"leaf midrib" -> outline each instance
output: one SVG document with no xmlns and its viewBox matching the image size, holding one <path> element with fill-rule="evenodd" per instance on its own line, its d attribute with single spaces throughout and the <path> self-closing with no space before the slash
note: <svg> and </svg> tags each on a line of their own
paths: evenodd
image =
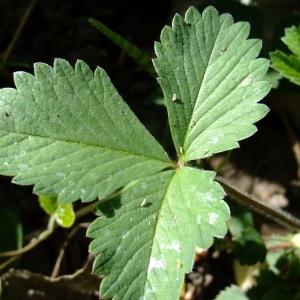
<svg viewBox="0 0 300 300">
<path fill-rule="evenodd" d="M 34 135 L 27 133 L 19 131 L 6 130 L 0 129 L 0 133 L 1 131 L 8 134 L 14 134 L 26 136 L 30 136 L 38 138 L 46 139 L 51 140 L 54 142 L 60 141 L 59 142 L 76 144 L 83 145 L 90 147 L 98 147 L 109 151 L 113 151 L 126 154 L 126 155 L 131 156 L 137 156 L 142 158 L 154 160 L 159 161 L 170 164 L 171 167 L 173 161 L 169 160 L 164 160 L 156 158 L 149 156 L 142 155 L 137 153 L 133 153 L 128 151 L 117 149 L 112 147 L 95 144 L 84 142 L 78 142 L 71 140 L 65 140 L 58 138 L 56 139 L 49 137 L 41 135 Z M 166 155 L 168 154 L 165 151 Z"/>
<path fill-rule="evenodd" d="M 151 240 L 151 249 L 148 262 L 147 265 L 147 274 L 146 279 L 143 290 L 144 291 L 143 295 L 145 292 L 145 287 L 148 281 L 148 273 L 150 261 L 150 259 L 152 255 L 153 246 L 158 224 L 160 219 L 160 217 L 165 200 L 170 188 L 171 184 L 174 179 L 176 175 L 176 171 L 172 171 L 174 172 L 168 183 L 168 185 L 162 198 L 163 199 L 161 202 L 160 208 L 158 214 L 156 218 L 157 221 L 156 222 L 155 227 L 153 231 L 153 237 Z M 176 226 L 177 228 L 177 225 Z"/>
<path fill-rule="evenodd" d="M 187 129 L 186 130 L 185 137 L 183 143 L 183 147 L 185 146 L 188 135 L 188 129 L 190 128 L 195 110 L 198 98 L 199 98 L 199 95 L 202 90 L 203 83 L 206 78 L 208 70 L 208 66 L 209 66 L 211 61 L 213 52 L 214 52 L 215 44 L 219 36 L 221 30 L 225 21 L 225 19 L 222 24 L 220 26 L 216 37 L 214 42 L 213 46 L 209 55 L 209 58 L 206 65 L 205 64 L 205 69 L 203 77 L 199 85 L 199 89 L 198 90 L 196 99 L 195 104 L 192 111 Z"/>
</svg>

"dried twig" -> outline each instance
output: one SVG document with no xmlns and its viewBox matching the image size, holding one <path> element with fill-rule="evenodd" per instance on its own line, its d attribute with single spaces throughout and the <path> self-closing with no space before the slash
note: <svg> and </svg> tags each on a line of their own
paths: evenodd
<svg viewBox="0 0 300 300">
<path fill-rule="evenodd" d="M 290 230 L 295 231 L 300 231 L 300 219 L 299 219 L 287 212 L 264 203 L 246 193 L 241 191 L 226 181 L 223 177 L 217 176 L 216 180 L 221 184 L 227 194 L 232 198 L 241 204 L 255 211 L 263 216 L 268 218 L 274 222 Z"/>
<path fill-rule="evenodd" d="M 59 251 L 59 253 L 54 266 L 51 276 L 51 278 L 54 278 L 58 276 L 60 271 L 61 264 L 65 254 L 66 250 L 67 247 L 70 241 L 73 237 L 78 231 L 78 230 L 83 228 L 85 229 L 88 227 L 89 223 L 79 223 L 71 230 L 66 239 L 62 245 Z"/>
</svg>

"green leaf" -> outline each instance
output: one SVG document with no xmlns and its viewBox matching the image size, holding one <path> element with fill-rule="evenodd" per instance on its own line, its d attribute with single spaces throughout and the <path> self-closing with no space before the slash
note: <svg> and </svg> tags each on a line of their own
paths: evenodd
<svg viewBox="0 0 300 300">
<path fill-rule="evenodd" d="M 285 36 L 281 39 L 287 46 L 292 53 L 293 54 L 288 54 L 278 50 L 270 53 L 271 63 L 272 61 L 272 67 L 277 71 L 283 76 L 295 84 L 300 85 L 300 26 L 296 27 L 297 26 L 292 26 L 292 27 L 285 29 Z"/>
<path fill-rule="evenodd" d="M 73 209 L 73 205 L 69 203 L 63 204 L 58 203 L 57 197 L 51 196 L 39 196 L 38 200 L 39 200 L 40 205 L 46 213 L 50 215 L 55 217 L 56 222 L 62 227 L 67 228 L 71 227 L 74 224 L 75 220 L 75 214 Z"/>
<path fill-rule="evenodd" d="M 70 202 L 80 198 L 84 201 L 91 201 L 98 197 L 103 198 L 115 190 L 124 186 L 134 180 L 147 176 L 167 167 L 171 164 L 167 155 L 162 148 L 138 120 L 126 104 L 122 100 L 103 69 L 97 68 L 94 74 L 84 62 L 78 61 L 73 69 L 66 60 L 55 59 L 54 68 L 42 63 L 35 63 L 34 68 L 34 76 L 28 73 L 20 72 L 15 73 L 14 78 L 17 89 L 5 88 L 0 90 L 0 172 L 5 175 L 14 176 L 13 182 L 27 186 L 35 183 L 34 192 L 41 195 L 58 195 L 59 202 Z"/>
<path fill-rule="evenodd" d="M 282 41 L 286 44 L 289 49 L 295 56 L 300 57 L 300 26 L 296 27 L 297 26 L 292 26 L 292 27 L 285 29 L 285 35 L 282 39 Z"/>
<path fill-rule="evenodd" d="M 229 287 L 228 287 L 218 295 L 215 299 L 216 300 L 249 300 L 249 299 L 238 286 L 233 285 Z"/>
<path fill-rule="evenodd" d="M 295 84 L 300 85 L 300 57 L 297 57 L 293 55 L 288 55 L 281 51 L 270 52 L 271 63 L 272 61 L 272 67 L 281 74 L 281 75 L 289 80 Z"/>
<path fill-rule="evenodd" d="M 245 265 L 253 265 L 259 262 L 264 262 L 265 260 L 267 251 L 261 236 L 259 232 L 255 229 L 252 215 L 250 212 L 246 212 L 240 209 L 238 209 L 234 216 L 229 220 L 228 224 L 228 228 L 232 236 L 232 240 L 234 241 L 233 249 L 233 253 L 234 257 L 238 259 L 241 264 Z"/>
<path fill-rule="evenodd" d="M 151 176 L 127 189 L 121 196 L 99 207 L 99 217 L 89 227 L 88 236 L 95 239 L 90 246 L 90 250 L 98 255 L 94 265 L 94 272 L 106 276 L 102 282 L 100 290 L 101 295 L 105 300 L 110 298 L 126 300 L 155 299 L 173 300 L 178 298 L 185 273 L 190 272 L 192 267 L 196 247 L 206 248 L 212 245 L 214 236 L 223 237 L 226 232 L 226 221 L 229 217 L 229 210 L 225 202 L 221 200 L 224 194 L 220 185 L 213 180 L 216 173 L 184 167 L 173 171 L 167 171 Z"/>
<path fill-rule="evenodd" d="M 270 69 L 266 75 L 265 78 L 265 80 L 269 82 L 271 85 L 273 89 L 277 89 L 279 85 L 280 80 L 282 79 L 282 75 L 278 72 L 274 70 Z"/>
<path fill-rule="evenodd" d="M 156 74 L 155 73 L 153 66 L 151 62 L 151 57 L 145 52 L 139 48 L 117 33 L 108 28 L 108 27 L 98 20 L 93 19 L 95 18 L 90 18 L 89 21 L 92 26 L 108 38 L 122 49 L 124 50 L 126 54 L 132 58 L 135 62 L 145 70 L 152 75 Z"/>
<path fill-rule="evenodd" d="M 178 155 L 185 161 L 207 157 L 215 153 L 238 147 L 238 141 L 252 135 L 257 130 L 253 123 L 259 120 L 267 113 L 268 109 L 265 105 L 257 104 L 270 90 L 270 84 L 263 80 L 268 68 L 268 59 L 255 59 L 261 50 L 261 40 L 248 39 L 250 27 L 248 23 L 244 22 L 233 23 L 232 15 L 226 14 L 221 15 L 212 7 L 207 7 L 202 15 L 194 8 L 190 8 L 185 15 L 184 19 L 178 15 L 173 18 L 172 27 L 165 26 L 161 34 L 161 42 L 155 44 L 156 58 L 154 64 L 159 76 L 159 82 L 163 90 L 167 106 L 172 135 Z"/>
</svg>

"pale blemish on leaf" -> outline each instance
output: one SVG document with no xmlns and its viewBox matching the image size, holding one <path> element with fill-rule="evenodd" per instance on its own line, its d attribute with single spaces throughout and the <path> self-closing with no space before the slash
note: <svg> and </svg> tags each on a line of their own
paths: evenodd
<svg viewBox="0 0 300 300">
<path fill-rule="evenodd" d="M 199 226 L 201 223 L 202 218 L 201 215 L 197 215 L 196 218 L 196 222 Z"/>
<path fill-rule="evenodd" d="M 146 204 L 147 200 L 148 199 L 144 198 L 141 204 L 141 207 L 144 207 Z"/>
<path fill-rule="evenodd" d="M 20 164 L 19 163 L 18 168 L 21 170 L 25 170 L 29 169 L 29 165 L 24 163 Z"/>
<path fill-rule="evenodd" d="M 174 102 L 177 100 L 177 96 L 176 93 L 174 93 L 171 100 Z"/>
<path fill-rule="evenodd" d="M 219 215 L 214 212 L 213 212 L 209 214 L 209 218 L 208 220 L 209 224 L 214 225 L 219 217 Z"/>
<path fill-rule="evenodd" d="M 244 87 L 249 86 L 252 84 L 253 80 L 251 76 L 246 77 L 241 83 L 241 86 L 246 86 Z"/>
<path fill-rule="evenodd" d="M 166 243 L 161 244 L 161 248 L 163 249 L 172 250 L 178 252 L 180 252 L 181 246 L 180 247 L 180 243 L 177 239 L 177 241 L 174 241 L 169 244 L 164 244 Z"/>
<path fill-rule="evenodd" d="M 57 172 L 56 174 L 58 177 L 65 178 L 66 177 L 65 173 L 61 172 Z"/>
<path fill-rule="evenodd" d="M 150 272 L 155 269 L 159 269 L 164 270 L 166 269 L 165 265 L 162 259 L 158 259 L 154 257 L 151 257 L 150 260 L 148 269 L 149 271 Z"/>
</svg>

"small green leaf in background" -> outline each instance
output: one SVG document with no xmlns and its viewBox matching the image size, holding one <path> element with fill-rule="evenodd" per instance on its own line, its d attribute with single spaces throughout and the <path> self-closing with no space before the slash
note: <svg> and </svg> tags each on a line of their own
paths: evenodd
<svg viewBox="0 0 300 300">
<path fill-rule="evenodd" d="M 280 249 L 273 251 L 269 251 L 267 259 L 267 265 L 261 269 L 256 278 L 257 285 L 252 288 L 249 292 L 251 299 L 274 300 L 299 300 L 300 265 L 300 253 L 299 249 Z"/>
<path fill-rule="evenodd" d="M 23 230 L 19 214 L 16 209 L 5 208 L 0 210 L 0 252 L 8 251 L 11 250 L 15 250 L 21 248 L 23 243 Z"/>
<path fill-rule="evenodd" d="M 73 205 L 71 203 L 63 204 L 62 204 L 57 201 L 57 197 L 51 196 L 39 196 L 39 202 L 44 211 L 51 216 L 54 216 L 56 221 L 61 227 L 68 228 L 72 226 L 74 224 L 75 220 L 75 214 L 73 209 Z"/>
<path fill-rule="evenodd" d="M 282 40 L 293 54 L 288 54 L 284 52 L 278 50 L 270 53 L 271 62 L 271 66 L 283 76 L 295 84 L 300 85 L 300 26 L 296 27 L 297 26 L 292 26 L 292 27 L 285 29 L 285 35 Z"/>
<path fill-rule="evenodd" d="M 221 291 L 215 299 L 216 300 L 250 300 L 243 292 L 238 286 L 233 285 L 231 286 L 226 288 L 225 290 Z"/>
<path fill-rule="evenodd" d="M 258 262 L 263 262 L 265 259 L 267 251 L 261 236 L 254 226 L 253 218 L 251 213 L 240 210 L 229 220 L 228 224 L 228 228 L 232 236 L 232 239 L 234 243 L 233 250 L 233 255 L 238 259 L 241 264 L 252 265 L 256 264 Z"/>
</svg>

